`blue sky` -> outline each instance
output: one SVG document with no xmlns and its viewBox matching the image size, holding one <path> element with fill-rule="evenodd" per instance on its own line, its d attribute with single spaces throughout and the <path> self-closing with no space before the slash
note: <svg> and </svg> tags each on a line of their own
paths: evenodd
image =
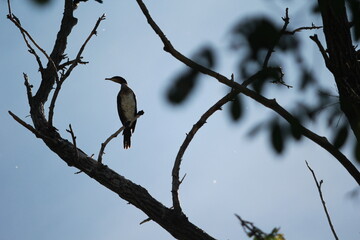
<svg viewBox="0 0 360 240">
<path fill-rule="evenodd" d="M 146 112 L 138 121 L 131 150 L 123 150 L 121 137 L 108 144 L 103 162 L 120 174 L 145 187 L 156 198 L 167 206 L 171 206 L 171 170 L 178 149 L 191 127 L 207 109 L 229 91 L 209 77 L 202 77 L 196 92 L 183 105 L 176 107 L 166 102 L 165 93 L 174 76 L 183 69 L 184 65 L 162 50 L 162 43 L 147 23 L 135 1 L 106 1 L 103 5 L 90 0 L 74 12 L 79 21 L 69 40 L 67 55 L 73 58 L 98 19 L 105 12 L 108 18 L 100 24 L 97 37 L 92 38 L 83 55 L 88 65 L 77 67 L 64 85 L 55 109 L 54 123 L 63 137 L 71 138 L 66 130 L 71 123 L 77 137 L 78 146 L 88 154 L 98 154 L 101 143 L 121 125 L 116 112 L 116 96 L 120 86 L 103 80 L 106 76 L 121 75 L 127 79 L 130 87 L 136 92 L 139 108 Z M 180 174 L 188 174 L 180 188 L 180 197 L 184 211 L 192 222 L 217 239 L 247 239 L 234 215 L 238 214 L 266 231 L 279 226 L 287 239 L 328 239 L 332 238 L 312 177 L 304 162 L 308 161 L 320 179 L 324 179 L 323 192 L 339 238 L 351 240 L 359 239 L 360 205 L 358 200 L 350 199 L 347 194 L 356 187 L 356 183 L 332 156 L 308 140 L 290 143 L 283 156 L 275 155 L 269 146 L 267 133 L 251 139 L 245 136 L 250 127 L 274 113 L 251 101 L 247 101 L 245 118 L 241 122 L 233 123 L 225 111 L 215 113 L 195 137 L 184 156 Z M 18 30 L 6 17 L 6 1 L 0 1 L 0 43 L 1 48 L 0 71 L 2 78 L 0 109 L 0 158 L 2 165 L 0 169 L 0 225 L 1 239 L 89 239 L 171 239 L 170 235 L 153 222 L 139 225 L 147 216 L 84 174 L 74 174 L 77 170 L 69 167 L 28 131 L 14 121 L 6 112 L 10 110 L 30 123 L 28 107 L 22 75 L 23 71 L 29 75 L 31 83 L 36 87 L 40 79 L 33 56 L 29 54 Z M 291 28 L 322 22 L 305 14 L 304 7 L 291 2 L 276 1 L 276 6 L 261 0 L 245 1 L 226 0 L 172 1 L 159 0 L 155 2 L 146 1 L 150 13 L 177 49 L 189 57 L 200 47 L 208 43 L 221 49 L 218 55 L 221 62 L 216 70 L 229 77 L 234 71 L 236 56 L 228 50 L 228 30 L 240 19 L 257 13 L 275 17 L 280 25 L 285 7 L 290 7 Z M 12 10 L 36 41 L 49 53 L 55 39 L 62 13 L 62 1 L 56 1 L 44 9 L 35 7 L 27 2 L 12 1 Z M 314 45 L 307 37 L 311 34 L 304 31 L 304 57 L 316 66 L 316 73 L 334 90 L 333 78 L 328 74 Z M 278 91 L 269 91 L 265 94 L 286 105 L 296 92 L 296 88 L 277 96 Z M 308 126 L 321 135 L 331 136 L 325 127 L 315 123 Z M 296 86 L 295 79 L 289 78 L 290 84 Z M 287 74 L 292 75 L 294 67 L 290 67 Z"/>
</svg>

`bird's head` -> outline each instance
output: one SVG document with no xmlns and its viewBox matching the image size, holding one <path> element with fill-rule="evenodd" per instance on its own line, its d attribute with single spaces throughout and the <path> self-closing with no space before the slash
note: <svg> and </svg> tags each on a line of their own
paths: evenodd
<svg viewBox="0 0 360 240">
<path fill-rule="evenodd" d="M 117 76 L 116 76 L 109 78 L 105 78 L 105 80 L 109 80 L 120 84 L 127 84 L 127 82 L 123 77 Z"/>
</svg>

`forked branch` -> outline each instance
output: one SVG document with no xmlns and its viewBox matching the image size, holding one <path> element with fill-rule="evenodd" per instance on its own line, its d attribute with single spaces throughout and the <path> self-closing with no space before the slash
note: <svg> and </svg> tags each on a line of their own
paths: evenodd
<svg viewBox="0 0 360 240">
<path fill-rule="evenodd" d="M 14 23 L 14 24 L 20 31 L 26 44 L 29 49 L 29 52 L 34 55 L 39 65 L 39 69 L 43 71 L 43 67 L 39 57 L 28 41 L 27 38 L 32 42 L 39 51 L 43 53 L 43 54 L 48 60 L 51 64 L 55 73 L 57 73 L 57 69 L 56 65 L 52 59 L 43 48 L 42 49 L 39 45 L 27 31 L 22 27 L 20 22 L 18 18 L 11 12 L 10 0 L 8 0 L 8 6 L 9 12 L 7 16 L 7 17 L 10 21 Z M 56 74 L 55 74 L 57 82 L 58 80 L 58 75 Z"/>
<path fill-rule="evenodd" d="M 343 166 L 360 186 L 360 173 L 347 157 L 335 147 L 324 137 L 318 135 L 304 126 L 300 124 L 296 117 L 295 117 L 285 109 L 277 103 L 275 99 L 269 99 L 242 85 L 218 73 L 191 60 L 180 53 L 175 49 L 162 31 L 152 18 L 142 0 L 136 0 L 148 22 L 153 29 L 163 42 L 164 46 L 164 50 L 170 53 L 174 57 L 188 66 L 206 75 L 208 75 L 214 78 L 221 83 L 251 98 L 265 107 L 271 109 L 292 125 L 298 128 L 301 134 L 320 146 L 333 155 Z"/>
<path fill-rule="evenodd" d="M 101 21 L 105 20 L 105 14 L 104 14 L 100 17 L 99 17 L 92 30 L 88 37 L 87 37 L 85 41 L 80 48 L 75 59 L 67 62 L 70 66 L 65 73 L 61 76 L 60 80 L 56 82 L 56 86 L 49 108 L 49 113 L 48 120 L 51 127 L 53 124 L 53 119 L 55 104 L 60 91 L 63 83 L 68 78 L 72 71 L 78 64 L 84 63 L 86 63 L 81 60 L 82 58 L 82 54 L 87 44 L 93 36 L 97 34 L 97 29 Z M 65 68 L 62 65 L 60 69 L 61 69 Z"/>
</svg>

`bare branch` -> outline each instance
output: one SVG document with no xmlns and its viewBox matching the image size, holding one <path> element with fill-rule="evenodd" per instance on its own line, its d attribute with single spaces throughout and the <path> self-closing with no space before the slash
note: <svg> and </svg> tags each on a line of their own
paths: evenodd
<svg viewBox="0 0 360 240">
<path fill-rule="evenodd" d="M 275 99 L 269 99 L 257 93 L 234 81 L 232 81 L 224 76 L 191 60 L 175 50 L 165 35 L 151 17 L 145 5 L 142 0 L 136 0 L 151 27 L 158 34 L 164 45 L 164 50 L 170 53 L 174 57 L 188 66 L 202 73 L 210 76 L 216 79 L 220 82 L 237 91 L 251 98 L 262 105 L 272 110 L 285 119 L 288 123 L 297 127 L 303 135 L 323 148 L 333 155 L 343 166 L 360 186 L 360 173 L 355 166 L 351 163 L 347 157 L 343 154 L 324 137 L 318 135 L 302 125 L 299 122 L 294 116 L 277 103 Z"/>
<path fill-rule="evenodd" d="M 52 139 L 44 135 L 32 126 L 23 121 L 23 120 L 16 115 L 10 111 L 7 112 L 13 117 L 13 119 L 26 128 L 31 132 L 38 138 L 45 139 L 51 141 L 52 141 Z"/>
<path fill-rule="evenodd" d="M 73 60 L 69 60 L 66 62 L 59 65 L 59 70 L 65 69 L 67 66 L 72 65 L 76 60 L 78 63 L 79 64 L 86 64 L 90 63 L 88 61 L 84 61 L 80 60 L 79 61 L 75 59 Z M 82 59 L 82 57 L 79 58 Z"/>
<path fill-rule="evenodd" d="M 8 11 L 9 15 L 12 15 L 11 7 L 10 0 L 7 0 L 8 7 Z"/>
<path fill-rule="evenodd" d="M 172 191 L 173 206 L 175 210 L 181 212 L 180 199 L 179 201 L 178 193 L 179 187 L 182 181 L 179 178 L 179 174 L 181 162 L 184 154 L 188 146 L 197 132 L 206 122 L 208 118 L 218 110 L 220 110 L 222 106 L 233 99 L 239 92 L 237 91 L 232 91 L 226 95 L 217 102 L 204 113 L 199 120 L 195 123 L 190 131 L 187 135 L 178 152 L 175 160 L 172 172 Z"/>
<path fill-rule="evenodd" d="M 24 84 L 26 88 L 27 92 L 28 101 L 31 106 L 32 103 L 32 96 L 33 98 L 32 93 L 32 86 L 29 82 L 27 74 L 23 73 L 24 80 Z"/>
<path fill-rule="evenodd" d="M 323 181 L 321 179 L 319 183 L 316 177 L 315 173 L 311 167 L 309 165 L 307 161 L 305 161 L 308 168 L 311 172 L 317 187 L 321 201 L 323 207 L 328 221 L 330 227 L 335 239 L 338 240 L 338 237 L 334 228 L 329 214 L 327 209 L 326 204 L 323 197 L 321 188 Z"/>
<path fill-rule="evenodd" d="M 94 27 L 89 35 L 81 47 L 75 59 L 71 61 L 69 61 L 65 63 L 66 65 L 61 65 L 60 69 L 64 68 L 68 63 L 70 66 L 68 70 L 61 76 L 60 81 L 58 81 L 52 98 L 50 104 L 49 109 L 49 113 L 48 120 L 51 127 L 53 123 L 53 118 L 55 105 L 57 98 L 61 89 L 62 85 L 67 78 L 71 73 L 74 68 L 79 64 L 83 64 L 88 62 L 85 62 L 81 61 L 82 57 L 81 56 L 88 42 L 89 42 L 93 35 L 96 35 L 97 31 L 97 29 L 101 21 L 105 20 L 105 14 L 104 14 L 100 17 L 99 17 Z"/>
<path fill-rule="evenodd" d="M 315 30 L 320 29 L 323 27 L 321 26 L 317 26 L 313 24 L 311 25 L 313 26 L 304 27 L 300 27 L 295 29 L 291 31 L 285 31 L 284 34 L 287 34 L 294 35 L 294 34 L 303 30 Z"/>
<path fill-rule="evenodd" d="M 289 19 L 288 12 L 288 8 L 286 8 L 285 13 L 285 17 L 282 18 L 284 22 L 284 24 L 278 35 L 278 36 L 275 40 L 272 46 L 268 51 L 263 64 L 262 68 L 264 69 L 268 67 L 268 63 L 272 54 L 274 51 L 275 46 L 277 45 L 280 39 L 285 32 L 287 27 L 289 23 L 290 17 Z"/>
<path fill-rule="evenodd" d="M 72 62 L 72 63 L 69 68 L 66 72 L 61 78 L 61 82 L 64 82 L 66 78 L 70 75 L 73 69 L 80 63 L 85 63 L 81 61 L 82 57 L 81 56 L 87 44 L 94 35 L 97 35 L 97 29 L 99 26 L 100 22 L 106 19 L 106 15 L 104 14 L 101 16 L 100 16 L 95 24 L 95 25 L 87 38 L 83 44 L 80 48 L 78 53 L 76 57 Z"/>
<path fill-rule="evenodd" d="M 34 44 L 39 51 L 43 53 L 43 54 L 48 60 L 51 63 L 55 73 L 56 79 L 58 81 L 57 69 L 56 65 L 52 59 L 46 52 L 43 48 L 41 48 L 28 32 L 21 26 L 20 22 L 17 17 L 13 14 L 9 12 L 9 13 L 7 16 L 8 19 L 13 22 L 16 27 L 20 30 L 21 34 L 22 34 L 26 44 L 30 50 L 29 52 L 35 56 L 41 70 L 43 69 L 42 66 L 39 56 L 37 55 L 35 51 L 31 46 L 27 40 L 26 37 Z M 10 1 L 8 1 L 8 4 L 10 4 Z M 9 9 L 10 11 L 10 7 L 9 5 Z"/>
<path fill-rule="evenodd" d="M 329 57 L 326 51 L 322 45 L 319 39 L 318 38 L 317 34 L 313 34 L 315 35 L 308 37 L 316 43 L 319 49 L 319 50 L 322 55 L 326 65 L 329 70 L 333 69 L 332 68 Z"/>
<path fill-rule="evenodd" d="M 98 162 L 101 163 L 102 163 L 102 157 L 104 153 L 105 148 L 110 141 L 118 136 L 125 128 L 125 126 L 123 126 L 114 133 L 107 138 L 101 145 L 101 147 L 98 156 Z M 135 121 L 141 116 L 144 114 L 144 111 L 142 110 L 138 112 L 134 119 L 131 120 L 130 125 Z"/>
<path fill-rule="evenodd" d="M 78 153 L 76 141 L 76 137 L 72 128 L 71 124 L 69 124 L 69 130 L 67 129 L 66 131 L 71 134 L 72 140 L 74 146 L 74 150 L 76 157 L 77 161 L 79 159 L 79 155 Z"/>
</svg>

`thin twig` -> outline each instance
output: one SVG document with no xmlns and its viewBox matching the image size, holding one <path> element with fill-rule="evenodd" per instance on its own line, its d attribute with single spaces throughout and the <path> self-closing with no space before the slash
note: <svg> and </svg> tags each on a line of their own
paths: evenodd
<svg viewBox="0 0 360 240">
<path fill-rule="evenodd" d="M 89 42 L 93 35 L 96 35 L 97 31 L 97 29 L 101 21 L 105 20 L 105 14 L 104 14 L 100 17 L 99 17 L 88 37 L 87 37 L 85 41 L 80 48 L 75 59 L 71 61 L 66 62 L 66 65 L 68 62 L 70 66 L 68 70 L 61 76 L 60 81 L 58 81 L 51 100 L 49 108 L 49 111 L 48 120 L 51 127 L 53 123 L 54 110 L 56 101 L 62 86 L 62 85 L 67 78 L 71 73 L 74 68 L 79 64 L 84 64 L 88 62 L 81 61 L 82 57 L 81 56 L 88 42 Z M 63 66 L 62 64 L 60 69 L 64 68 L 64 64 Z"/>
<path fill-rule="evenodd" d="M 101 145 L 101 147 L 98 156 L 98 162 L 101 163 L 102 163 L 102 157 L 104 153 L 105 148 L 110 141 L 118 136 L 125 128 L 125 126 L 123 126 L 114 133 L 109 136 Z M 129 125 L 130 125 L 135 121 L 142 115 L 144 114 L 144 111 L 142 110 L 140 111 L 139 111 L 135 117 L 130 121 Z"/>
<path fill-rule="evenodd" d="M 51 141 L 52 141 L 52 139 L 44 135 L 32 126 L 23 121 L 23 120 L 16 115 L 10 111 L 7 112 L 13 117 L 13 119 L 26 128 L 31 132 L 38 138 L 45 139 Z"/>
<path fill-rule="evenodd" d="M 152 220 L 150 219 L 152 218 L 148 218 L 139 223 L 139 225 L 141 225 Z"/>
<path fill-rule="evenodd" d="M 79 64 L 86 64 L 90 63 L 88 61 L 84 61 L 80 60 L 79 61 L 76 59 L 72 60 L 70 60 L 66 62 L 59 65 L 59 70 L 62 69 L 66 68 L 67 66 L 72 65 L 76 60 L 78 63 Z"/>
<path fill-rule="evenodd" d="M 311 25 L 313 26 L 304 27 L 300 27 L 295 29 L 291 31 L 285 31 L 284 34 L 287 34 L 294 35 L 294 34 L 303 30 L 314 30 L 324 28 L 321 26 L 317 26 L 313 24 Z"/>
<path fill-rule="evenodd" d="M 360 186 L 360 173 L 358 170 L 346 156 L 336 148 L 324 137 L 318 135 L 302 125 L 300 123 L 293 115 L 277 103 L 275 99 L 268 99 L 252 90 L 249 89 L 236 82 L 231 80 L 220 74 L 189 59 L 176 50 L 174 48 L 161 30 L 151 17 L 145 5 L 142 0 L 136 0 L 148 22 L 153 29 L 160 38 L 164 45 L 164 50 L 170 53 L 174 57 L 188 66 L 204 74 L 212 77 L 221 83 L 251 98 L 262 105 L 274 111 L 289 123 L 289 124 L 297 126 L 301 133 L 303 135 L 329 152 L 339 161 Z"/>
<path fill-rule="evenodd" d="M 80 159 L 79 158 L 79 153 L 78 153 L 76 141 L 76 137 L 72 128 L 71 124 L 69 124 L 69 130 L 67 129 L 66 131 L 71 134 L 73 144 L 74 148 L 74 151 L 76 156 L 76 160 Z"/>
<path fill-rule="evenodd" d="M 41 60 L 39 56 L 36 52 L 35 50 L 28 41 L 25 34 L 23 33 L 25 32 L 20 31 L 26 44 L 29 49 L 29 53 L 33 54 L 37 62 L 39 67 L 39 71 L 42 72 L 43 70 L 43 66 Z"/>
<path fill-rule="evenodd" d="M 10 0 L 7 0 L 8 7 L 8 11 L 9 15 L 12 15 L 11 7 Z"/>
<path fill-rule="evenodd" d="M 58 81 L 57 69 L 56 65 L 52 59 L 43 48 L 41 48 L 28 32 L 21 26 L 20 22 L 17 17 L 13 14 L 11 12 L 10 5 L 9 7 L 9 13 L 7 16 L 8 19 L 13 22 L 15 26 L 19 29 L 25 40 L 26 45 L 30 48 L 30 53 L 34 54 L 37 60 L 39 65 L 40 65 L 40 69 L 42 69 L 42 65 L 40 61 L 40 59 L 37 55 L 34 50 L 30 45 L 26 39 L 26 37 L 34 44 L 39 51 L 43 53 L 43 54 L 48 60 L 51 64 L 54 70 L 56 79 Z M 10 4 L 10 1 L 8 1 L 8 4 Z"/>
<path fill-rule="evenodd" d="M 70 74 L 75 67 L 80 63 L 86 63 L 81 61 L 82 57 L 81 56 L 86 46 L 90 40 L 94 35 L 97 35 L 97 29 L 99 26 L 100 22 L 106 19 L 106 15 L 105 14 L 101 14 L 103 15 L 99 17 L 95 24 L 95 25 L 83 44 L 80 48 L 75 59 L 72 62 L 72 63 L 69 68 L 66 72 L 61 78 L 61 82 L 63 82 Z"/>
<path fill-rule="evenodd" d="M 332 68 L 329 57 L 326 51 L 322 45 L 319 39 L 318 38 L 317 34 L 313 34 L 315 35 L 308 37 L 315 42 L 319 49 L 319 50 L 322 55 L 324 60 L 327 67 L 327 68 L 331 70 Z"/>
<path fill-rule="evenodd" d="M 174 164 L 172 172 L 172 191 L 173 206 L 175 210 L 181 212 L 181 208 L 178 193 L 179 187 L 183 179 L 180 181 L 179 176 L 180 167 L 184 153 L 195 135 L 200 128 L 205 124 L 208 118 L 218 110 L 220 110 L 222 106 L 233 99 L 239 92 L 237 91 L 232 91 L 226 95 L 218 101 L 203 114 L 199 120 L 195 123 L 190 131 L 186 136 L 186 137 L 178 151 Z"/>
<path fill-rule="evenodd" d="M 315 182 L 320 196 L 321 202 L 325 212 L 328 222 L 335 239 L 338 240 L 338 237 L 334 228 L 329 214 L 327 209 L 326 204 L 323 197 L 321 188 L 323 181 L 321 179 L 319 183 L 316 177 L 315 173 L 311 167 L 309 165 L 307 161 L 305 161 L 308 168 L 311 172 Z"/>
<path fill-rule="evenodd" d="M 289 19 L 288 12 L 288 8 L 286 8 L 285 13 L 285 17 L 282 18 L 282 19 L 284 22 L 284 24 L 278 35 L 273 44 L 268 50 L 267 54 L 264 61 L 262 68 L 265 69 L 268 67 L 268 63 L 272 54 L 274 51 L 275 46 L 277 45 L 280 39 L 285 32 L 287 27 L 289 23 L 290 17 Z"/>
</svg>

